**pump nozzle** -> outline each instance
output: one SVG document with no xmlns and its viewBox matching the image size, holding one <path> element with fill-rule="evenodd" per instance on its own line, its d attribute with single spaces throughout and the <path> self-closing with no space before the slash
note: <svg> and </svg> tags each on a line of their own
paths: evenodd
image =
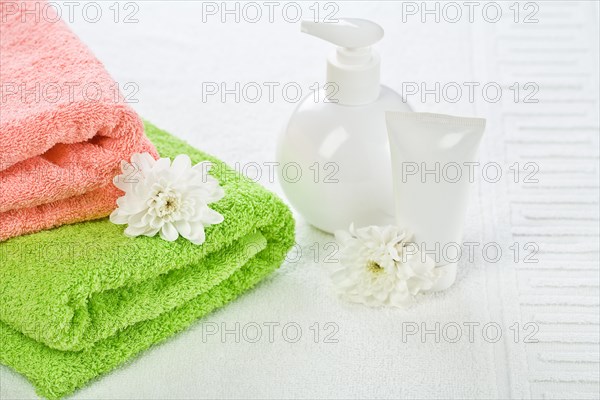
<svg viewBox="0 0 600 400">
<path fill-rule="evenodd" d="M 323 39 L 339 46 L 351 49 L 356 48 L 370 46 L 381 40 L 384 34 L 382 27 L 375 23 L 366 19 L 350 18 L 344 18 L 337 20 L 340 22 L 334 23 L 316 22 L 308 20 L 301 21 L 301 31 L 316 37 Z"/>
<path fill-rule="evenodd" d="M 379 97 L 380 89 L 379 75 L 380 61 L 378 54 L 369 47 L 379 41 L 383 37 L 384 32 L 381 26 L 369 20 L 356 18 L 341 18 L 335 23 L 317 22 L 306 20 L 301 22 L 301 31 L 339 46 L 328 58 L 327 75 L 327 82 L 337 84 L 336 99 L 338 103 L 344 105 L 361 105 L 371 103 Z"/>
</svg>

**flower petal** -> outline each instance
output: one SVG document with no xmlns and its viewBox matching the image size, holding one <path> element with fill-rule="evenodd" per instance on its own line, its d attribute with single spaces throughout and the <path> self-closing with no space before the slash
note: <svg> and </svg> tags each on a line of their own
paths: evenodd
<svg viewBox="0 0 600 400">
<path fill-rule="evenodd" d="M 127 192 L 132 189 L 132 184 L 126 181 L 127 176 L 123 174 L 124 175 L 118 175 L 114 177 L 112 183 L 113 181 L 114 186 L 124 192 Z"/>
<path fill-rule="evenodd" d="M 132 237 L 136 237 L 142 235 L 143 235 L 147 232 L 147 228 L 145 227 L 138 227 L 128 226 L 125 230 L 124 232 L 126 236 Z"/>
<path fill-rule="evenodd" d="M 136 153 L 132 155 L 131 159 L 132 163 L 135 163 L 137 168 L 142 171 L 146 171 L 152 168 L 156 161 L 147 151 L 143 153 Z"/>
<path fill-rule="evenodd" d="M 146 206 L 141 202 L 136 199 L 138 198 L 131 198 L 133 197 L 125 195 L 117 199 L 117 205 L 119 209 L 120 209 L 122 213 L 131 214 L 136 214 L 141 211 L 145 210 Z"/>
<path fill-rule="evenodd" d="M 188 155 L 184 154 L 181 154 L 176 156 L 172 163 L 171 168 L 171 172 L 177 177 L 185 175 L 187 171 L 191 169 L 191 161 Z"/>
<path fill-rule="evenodd" d="M 160 159 L 156 161 L 153 167 L 153 172 L 157 173 L 165 171 L 169 169 L 171 164 L 171 162 L 169 158 L 160 158 Z"/>
<path fill-rule="evenodd" d="M 116 209 L 110 214 L 109 219 L 113 224 L 120 225 L 127 224 L 128 222 L 128 218 L 127 216 L 120 213 L 119 209 Z"/>
<path fill-rule="evenodd" d="M 201 219 L 204 225 L 211 225 L 218 224 L 224 221 L 224 216 L 219 213 L 218 212 L 207 207 L 205 207 L 202 211 L 202 219 Z"/>
<path fill-rule="evenodd" d="M 160 231 L 160 235 L 162 239 L 171 242 L 175 241 L 179 236 L 179 235 L 175 227 L 170 223 L 165 223 Z"/>
<path fill-rule="evenodd" d="M 200 245 L 204 243 L 206 238 L 205 236 L 205 232 L 203 228 L 199 229 L 193 229 L 192 232 L 194 234 L 186 239 L 190 240 L 193 244 L 197 245 Z"/>
<path fill-rule="evenodd" d="M 204 161 L 199 163 L 192 167 L 193 171 L 202 173 L 203 175 L 208 173 L 214 165 L 210 162 L 208 161 Z"/>
<path fill-rule="evenodd" d="M 187 221 L 183 220 L 179 220 L 174 223 L 175 227 L 179 233 L 179 234 L 185 238 L 187 238 L 190 234 L 192 229 L 190 225 Z"/>
</svg>

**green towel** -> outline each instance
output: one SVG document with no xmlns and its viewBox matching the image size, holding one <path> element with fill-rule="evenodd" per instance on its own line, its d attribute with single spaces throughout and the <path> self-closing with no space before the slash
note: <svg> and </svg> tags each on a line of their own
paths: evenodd
<svg viewBox="0 0 600 400">
<path fill-rule="evenodd" d="M 217 178 L 225 190 L 225 198 L 210 206 L 226 217 L 223 223 L 206 228 L 206 242 L 198 247 L 181 238 L 171 243 L 156 237 L 127 238 L 123 233 L 124 227 L 111 224 L 107 219 L 71 225 L 9 240 L 0 244 L 0 361 L 26 376 L 43 396 L 55 399 L 69 394 L 90 380 L 113 369 L 142 351 L 184 329 L 199 318 L 230 301 L 253 286 L 281 264 L 294 239 L 294 222 L 290 211 L 276 196 L 227 167 L 220 161 L 191 147 L 146 122 L 146 133 L 163 157 L 173 158 L 179 154 L 188 154 L 194 163 L 208 160 L 215 164 L 210 173 Z"/>
</svg>

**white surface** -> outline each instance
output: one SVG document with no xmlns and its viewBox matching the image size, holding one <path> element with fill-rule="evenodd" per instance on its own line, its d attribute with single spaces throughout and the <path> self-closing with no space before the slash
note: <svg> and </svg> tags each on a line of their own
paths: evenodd
<svg viewBox="0 0 600 400">
<path fill-rule="evenodd" d="M 540 82 L 539 104 L 514 104 L 508 91 L 500 103 L 435 101 L 431 95 L 424 104 L 415 96 L 409 99 L 416 110 L 489 118 L 481 161 L 496 161 L 507 167 L 515 161 L 536 161 L 540 166 L 538 185 L 511 184 L 512 174 L 495 184 L 481 182 L 471 198 L 465 241 L 498 242 L 505 251 L 500 263 L 486 263 L 481 256 L 459 265 L 458 281 L 450 290 L 420 298 L 419 304 L 408 310 L 376 310 L 340 303 L 329 290 L 325 258 L 331 253 L 331 238 L 298 220 L 296 255 L 256 289 L 166 343 L 147 352 L 120 369 L 76 393 L 79 399 L 276 398 L 598 398 L 598 301 L 598 31 L 597 8 L 593 3 L 538 3 L 540 24 L 513 24 L 509 15 L 498 23 L 421 23 L 417 17 L 401 24 L 401 4 L 391 2 L 340 2 L 338 16 L 358 16 L 375 20 L 385 28 L 386 36 L 378 46 L 383 58 L 382 81 L 400 91 L 404 82 L 499 82 L 507 87 L 516 82 Z M 140 87 L 136 108 L 145 118 L 234 165 L 274 161 L 275 140 L 295 105 L 282 100 L 280 92 L 273 102 L 219 101 L 217 96 L 202 102 L 202 82 L 242 82 L 297 82 L 307 91 L 312 83 L 325 81 L 324 58 L 331 46 L 300 34 L 298 24 L 285 23 L 276 13 L 276 23 L 222 23 L 215 17 L 202 24 L 200 2 L 139 2 L 138 24 L 116 24 L 108 17 L 93 25 L 77 19 L 72 26 L 120 83 L 136 82 Z M 203 339 L 203 332 L 224 322 L 231 329 L 236 322 L 251 329 L 250 323 L 297 323 L 304 330 L 301 340 L 289 344 L 278 331 L 270 344 L 266 327 L 258 343 L 214 336 Z M 480 323 L 472 344 L 468 342 L 466 327 L 461 341 L 452 344 L 442 336 L 437 344 L 431 334 L 423 341 L 416 335 L 402 341 L 402 329 L 413 323 L 433 328 L 436 323 Z M 4 399 L 36 397 L 27 380 L 2 366 L 0 370 L 0 397 Z M 507 248 L 513 241 L 540 243 L 539 264 L 515 264 Z M 538 343 L 523 343 L 523 330 L 516 344 L 510 327 L 515 322 L 535 322 L 539 328 Z M 496 344 L 485 340 L 479 328 L 490 321 L 499 325 L 504 333 Z M 336 323 L 338 343 L 323 343 L 324 323 Z M 261 183 L 280 193 L 265 169 Z M 309 327 L 318 321 L 322 334 L 317 344 Z"/>
</svg>

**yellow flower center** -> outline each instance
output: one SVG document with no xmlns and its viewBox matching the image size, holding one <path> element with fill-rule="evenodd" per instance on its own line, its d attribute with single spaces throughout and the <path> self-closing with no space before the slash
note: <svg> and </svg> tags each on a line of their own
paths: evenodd
<svg viewBox="0 0 600 400">
<path fill-rule="evenodd" d="M 157 216 L 161 218 L 169 219 L 174 214 L 180 211 L 182 205 L 181 196 L 177 193 L 170 189 L 163 190 L 161 189 L 156 192 L 150 201 L 150 205 L 155 211 Z"/>
<path fill-rule="evenodd" d="M 376 274 L 382 272 L 383 272 L 383 267 L 380 266 L 377 262 L 370 260 L 367 263 L 367 269 L 372 273 Z"/>
</svg>

